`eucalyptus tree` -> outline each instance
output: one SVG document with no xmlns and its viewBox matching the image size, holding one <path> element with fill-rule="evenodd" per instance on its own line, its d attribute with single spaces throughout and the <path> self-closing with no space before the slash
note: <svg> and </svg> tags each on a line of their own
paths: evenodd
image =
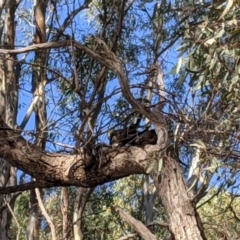
<svg viewBox="0 0 240 240">
<path fill-rule="evenodd" d="M 169 2 L 149 1 L 98 1 L 92 0 L 79 2 L 49 1 L 38 0 L 33 3 L 26 1 L 2 1 L 1 10 L 5 27 L 3 32 L 0 53 L 2 57 L 0 108 L 1 113 L 0 126 L 0 155 L 3 159 L 1 169 L 2 186 L 0 190 L 2 194 L 10 193 L 14 195 L 1 199 L 1 209 L 8 209 L 5 219 L 2 213 L 1 220 L 4 228 L 2 240 L 8 238 L 11 218 L 9 213 L 13 213 L 15 197 L 22 191 L 30 190 L 30 203 L 31 209 L 27 233 L 29 239 L 40 239 L 43 223 L 47 223 L 50 229 L 49 234 L 54 239 L 60 237 L 64 239 L 83 239 L 86 228 L 85 224 L 92 224 L 84 216 L 84 210 L 90 212 L 94 210 L 86 203 L 101 189 L 99 185 L 107 183 L 135 174 L 143 174 L 143 205 L 146 215 L 146 219 L 139 217 L 146 225 L 131 216 L 117 206 L 111 207 L 134 233 L 126 232 L 147 239 L 156 239 L 151 229 L 145 226 L 154 224 L 167 229 L 174 239 L 206 239 L 203 225 L 197 211 L 197 203 L 207 192 L 215 173 L 219 171 L 234 180 L 238 174 L 238 58 L 238 22 L 235 18 L 238 13 L 238 5 L 231 1 L 224 9 L 225 4 L 196 2 L 192 4 L 184 1 Z M 144 128 L 151 124 L 159 138 L 155 145 L 107 147 L 104 153 L 97 150 L 108 143 L 106 134 L 110 128 L 120 129 L 130 124 L 136 112 L 141 114 L 147 122 L 141 121 Z M 44 192 L 38 189 L 61 186 L 61 200 L 62 230 L 61 234 L 49 215 L 49 211 L 44 204 Z M 167 217 L 166 222 L 152 222 L 154 218 L 154 210 L 153 206 L 156 196 L 160 199 Z M 16 180 L 15 167 L 21 170 L 26 178 L 19 178 L 18 186 L 10 177 Z M 222 176 L 219 183 L 226 189 L 232 182 Z M 24 114 L 23 120 L 16 124 L 16 118 L 19 113 Z M 73 202 L 70 186 L 74 186 L 76 192 Z M 140 99 L 148 101 L 147 107 Z M 26 107 L 16 111 L 25 103 Z M 92 236 L 97 237 L 98 230 Z"/>
</svg>

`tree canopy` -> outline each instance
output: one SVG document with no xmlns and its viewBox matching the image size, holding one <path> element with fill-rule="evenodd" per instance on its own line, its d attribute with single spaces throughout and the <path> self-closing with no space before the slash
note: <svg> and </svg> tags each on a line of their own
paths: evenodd
<svg viewBox="0 0 240 240">
<path fill-rule="evenodd" d="M 239 7 L 237 2 L 204 2 L 141 0 L 121 0 L 51 1 L 5 0 L 0 3 L 1 20 L 0 25 L 0 173 L 1 239 L 21 239 L 25 232 L 28 239 L 158 239 L 239 239 L 237 196 L 239 192 L 239 60 Z M 223 232 L 217 225 L 225 225 Z M 54 208 L 61 210 L 55 213 Z"/>
</svg>

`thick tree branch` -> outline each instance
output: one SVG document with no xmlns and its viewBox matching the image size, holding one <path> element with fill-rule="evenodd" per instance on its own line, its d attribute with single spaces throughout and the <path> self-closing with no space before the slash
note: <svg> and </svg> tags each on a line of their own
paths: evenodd
<svg viewBox="0 0 240 240">
<path fill-rule="evenodd" d="M 133 96 L 130 90 L 126 76 L 120 62 L 114 54 L 102 40 L 96 38 L 96 41 L 99 45 L 98 52 L 94 51 L 75 41 L 71 41 L 71 45 L 82 50 L 103 65 L 110 69 L 115 73 L 119 80 L 122 91 L 124 95 L 129 102 L 136 110 L 144 115 L 153 122 L 158 136 L 158 143 L 155 145 L 147 146 L 143 149 L 136 147 L 114 149 L 110 149 L 101 159 L 101 168 L 98 167 L 99 160 L 94 156 L 86 156 L 84 149 L 79 149 L 78 154 L 72 155 L 64 155 L 48 153 L 37 147 L 27 142 L 24 138 L 20 136 L 20 132 L 9 129 L 3 121 L 0 121 L 0 146 L 0 157 L 6 159 L 14 166 L 29 174 L 38 180 L 41 179 L 47 182 L 65 186 L 69 185 L 73 185 L 81 187 L 92 187 L 134 174 L 144 174 L 149 165 L 154 160 L 153 156 L 149 157 L 149 153 L 157 151 L 158 152 L 165 147 L 167 136 L 165 126 L 164 116 L 161 114 L 160 107 L 156 106 L 155 113 L 149 113 Z M 69 41 L 55 43 L 47 43 L 37 44 L 24 48 L 16 50 L 6 50 L 0 49 L 0 54 L 14 53 L 17 54 L 42 49 L 68 47 Z M 87 161 L 91 163 L 91 168 L 88 167 Z"/>
<path fill-rule="evenodd" d="M 86 168 L 85 161 L 86 161 L 85 154 L 79 149 L 80 154 L 70 155 L 57 154 L 45 152 L 40 148 L 28 142 L 20 135 L 20 131 L 9 129 L 8 131 L 5 123 L 0 119 L 0 126 L 4 126 L 0 130 L 0 157 L 6 159 L 14 166 L 29 174 L 38 180 L 42 180 L 60 186 L 60 185 L 65 186 L 73 185 L 83 187 L 92 187 L 134 174 L 144 174 L 149 165 L 155 160 L 149 156 L 148 146 L 143 149 L 136 147 L 114 149 L 110 149 L 104 156 L 103 163 L 100 169 L 98 166 L 98 162 L 93 157 L 92 161 L 96 161 L 91 168 Z M 159 146 L 158 151 L 161 150 Z"/>
</svg>

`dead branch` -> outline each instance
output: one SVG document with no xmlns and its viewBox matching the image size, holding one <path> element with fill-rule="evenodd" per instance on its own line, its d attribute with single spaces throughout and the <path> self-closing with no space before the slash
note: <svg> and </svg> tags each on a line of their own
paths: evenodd
<svg viewBox="0 0 240 240">
<path fill-rule="evenodd" d="M 137 220 L 130 215 L 126 212 L 124 211 L 120 208 L 116 207 L 115 210 L 127 224 L 133 228 L 143 239 L 148 240 L 157 240 L 157 239 L 149 230 L 143 223 Z"/>
</svg>

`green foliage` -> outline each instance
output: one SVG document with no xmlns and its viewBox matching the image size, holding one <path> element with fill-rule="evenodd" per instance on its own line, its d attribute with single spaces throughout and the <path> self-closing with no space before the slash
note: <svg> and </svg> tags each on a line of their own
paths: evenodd
<svg viewBox="0 0 240 240">
<path fill-rule="evenodd" d="M 125 210 L 134 217 L 139 220 L 143 222 L 145 221 L 145 216 L 143 204 L 142 191 L 142 176 L 132 176 L 118 181 L 117 181 L 112 185 L 107 187 L 107 186 L 98 187 L 91 196 L 90 200 L 87 205 L 85 211 L 83 222 L 83 227 L 84 239 L 92 239 L 101 237 L 101 239 L 107 239 L 111 240 L 114 239 L 118 239 L 126 234 L 134 233 L 132 229 L 124 222 L 121 219 L 114 211 L 114 206 L 119 207 Z M 154 220 L 165 221 L 166 218 L 163 207 L 159 201 L 155 202 L 154 209 L 156 209 L 154 216 Z M 167 236 L 168 231 L 157 226 L 152 228 L 153 233 L 157 236 Z"/>
<path fill-rule="evenodd" d="M 207 175 L 209 172 L 214 172 L 223 166 L 232 168 L 236 167 L 235 163 L 239 161 L 233 152 L 237 152 L 239 149 L 238 141 L 239 137 L 239 123 L 240 119 L 239 110 L 240 101 L 239 94 L 240 81 L 239 74 L 239 57 L 240 53 L 238 45 L 239 23 L 236 16 L 240 15 L 239 8 L 236 2 L 230 7 L 224 3 L 217 3 L 213 2 L 203 3 L 199 2 L 194 4 L 182 1 L 177 3 L 178 7 L 178 19 L 181 24 L 182 39 L 178 49 L 179 57 L 175 67 L 172 69 L 171 73 L 176 75 L 177 82 L 176 86 L 177 96 L 178 100 L 172 103 L 174 113 L 178 116 L 184 116 L 183 122 L 175 125 L 176 129 L 175 134 L 176 143 L 178 144 L 179 155 L 189 164 L 189 160 L 193 159 L 194 155 L 191 155 L 191 147 L 201 149 L 201 154 L 202 172 Z M 225 179 L 225 172 L 220 170 L 222 175 L 221 180 Z M 236 180 L 237 176 L 234 173 L 229 175 Z M 184 142 L 180 141 L 184 138 Z"/>
<path fill-rule="evenodd" d="M 227 192 L 220 192 L 216 189 L 212 189 L 208 194 L 208 195 L 203 198 L 199 204 L 201 206 L 198 211 L 199 211 L 202 220 L 204 224 L 205 231 L 207 235 L 208 239 L 214 240 L 223 239 L 228 239 L 235 240 L 239 239 L 240 233 L 240 221 L 239 211 L 240 211 L 239 207 L 240 205 L 239 198 Z"/>
<path fill-rule="evenodd" d="M 26 231 L 28 224 L 29 208 L 28 210 L 29 200 L 29 194 L 26 192 L 18 196 L 16 202 L 15 201 L 14 213 L 15 217 L 13 218 L 12 229 L 12 235 L 13 239 L 17 239 L 22 240 L 26 239 Z"/>
</svg>

